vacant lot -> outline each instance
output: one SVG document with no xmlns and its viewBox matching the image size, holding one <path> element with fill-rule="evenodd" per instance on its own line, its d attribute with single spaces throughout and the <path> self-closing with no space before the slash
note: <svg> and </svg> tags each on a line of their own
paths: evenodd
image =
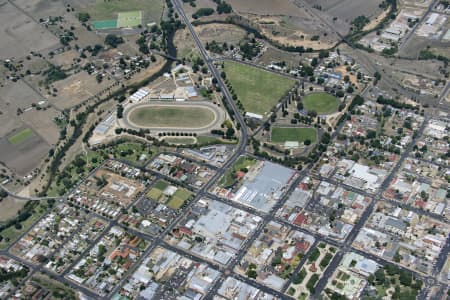
<svg viewBox="0 0 450 300">
<path fill-rule="evenodd" d="M 313 93 L 305 96 L 303 100 L 304 108 L 308 111 L 315 111 L 320 115 L 325 114 L 329 114 L 337 111 L 339 106 L 340 102 L 337 98 L 327 93 L 321 92 L 319 93 Z"/>
<path fill-rule="evenodd" d="M 279 101 L 295 84 L 295 80 L 272 73 L 264 70 L 233 62 L 225 62 L 225 70 L 227 77 L 240 101 L 242 102 L 246 111 L 263 115 L 269 112 Z"/>
<path fill-rule="evenodd" d="M 30 53 L 30 51 L 41 51 L 45 49 L 56 48 L 59 44 L 59 40 L 42 26 L 37 23 L 32 19 L 24 14 L 9 2 L 5 1 L 0 1 L 0 17 L 2 26 L 1 27 L 0 34 L 1 48 L 0 59 L 4 59 L 12 57 L 22 57 Z"/>
<path fill-rule="evenodd" d="M 200 128 L 210 125 L 215 119 L 215 115 L 213 111 L 207 108 L 196 106 L 197 107 L 166 106 L 162 105 L 154 106 L 146 106 L 138 107 L 131 110 L 128 116 L 129 120 L 135 125 L 145 128 L 157 127 L 162 128 L 181 128 L 185 127 L 192 128 Z"/>
<path fill-rule="evenodd" d="M 271 142 L 278 143 L 284 143 L 287 141 L 292 141 L 302 143 L 308 140 L 313 143 L 317 140 L 317 130 L 314 128 L 286 128 L 276 127 L 272 129 L 271 136 Z"/>
</svg>

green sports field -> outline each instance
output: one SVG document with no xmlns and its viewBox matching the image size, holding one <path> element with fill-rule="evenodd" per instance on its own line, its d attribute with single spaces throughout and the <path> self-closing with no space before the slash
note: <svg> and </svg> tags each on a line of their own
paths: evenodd
<svg viewBox="0 0 450 300">
<path fill-rule="evenodd" d="M 131 11 L 127 12 L 120 12 L 118 15 L 117 23 L 117 27 L 121 28 L 125 27 L 127 28 L 132 27 L 136 27 L 140 25 L 142 25 L 142 12 L 140 11 Z"/>
<path fill-rule="evenodd" d="M 324 92 L 317 92 L 319 93 L 314 93 L 306 95 L 303 100 L 304 109 L 308 111 L 316 111 L 320 115 L 328 114 L 336 112 L 339 109 L 340 101 L 334 96 Z"/>
<path fill-rule="evenodd" d="M 271 132 L 271 142 L 278 143 L 285 143 L 286 141 L 290 141 L 302 143 L 307 140 L 310 140 L 313 144 L 317 139 L 317 130 L 314 128 L 290 128 L 274 127 Z"/>
<path fill-rule="evenodd" d="M 107 0 L 109 1 L 101 0 L 95 0 L 95 3 L 86 7 L 84 11 L 89 13 L 91 17 L 91 20 L 115 20 L 118 18 L 118 14 L 123 12 L 138 11 L 142 11 L 142 16 L 146 21 L 159 23 L 165 4 L 165 0 Z"/>
<path fill-rule="evenodd" d="M 199 107 L 175 106 L 171 106 L 144 106 L 133 109 L 128 116 L 129 119 L 134 125 L 145 128 L 149 128 L 153 127 L 160 128 L 201 128 L 210 125 L 215 119 L 215 115 L 210 109 Z"/>
<path fill-rule="evenodd" d="M 25 128 L 27 129 L 24 129 L 12 136 L 8 138 L 8 140 L 11 144 L 15 145 L 19 144 L 23 142 L 34 135 L 32 130 L 29 128 Z"/>
<path fill-rule="evenodd" d="M 295 84 L 295 80 L 253 67 L 238 63 L 228 61 L 224 63 L 225 68 L 225 72 L 230 83 L 238 98 L 242 103 L 246 111 L 263 115 L 269 112 L 280 100 Z"/>
</svg>

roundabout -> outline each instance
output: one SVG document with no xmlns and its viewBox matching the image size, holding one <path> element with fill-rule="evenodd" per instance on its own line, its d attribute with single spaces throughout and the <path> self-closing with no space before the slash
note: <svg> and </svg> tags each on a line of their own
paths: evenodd
<svg viewBox="0 0 450 300">
<path fill-rule="evenodd" d="M 156 101 L 154 102 L 139 103 L 127 107 L 125 111 L 123 120 L 126 126 L 133 129 L 147 129 L 159 132 L 175 131 L 179 131 L 197 133 L 202 133 L 209 132 L 213 129 L 220 128 L 221 124 L 225 121 L 225 115 L 221 108 L 207 101 L 185 102 L 166 102 Z"/>
</svg>

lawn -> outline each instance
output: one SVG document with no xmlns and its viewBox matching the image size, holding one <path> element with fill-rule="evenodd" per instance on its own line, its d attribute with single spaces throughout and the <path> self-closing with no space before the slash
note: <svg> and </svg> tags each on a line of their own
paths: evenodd
<svg viewBox="0 0 450 300">
<path fill-rule="evenodd" d="M 149 190 L 146 195 L 147 197 L 147 198 L 151 199 L 155 201 L 158 201 L 162 194 L 162 192 L 161 190 L 156 188 L 153 188 Z"/>
<path fill-rule="evenodd" d="M 180 188 L 175 193 L 170 199 L 167 204 L 167 206 L 175 210 L 177 210 L 181 208 L 189 199 L 192 195 L 192 193 L 186 189 Z"/>
<path fill-rule="evenodd" d="M 230 186 L 234 183 L 236 179 L 235 174 L 238 171 L 242 169 L 247 168 L 247 169 L 253 166 L 256 162 L 256 160 L 245 156 L 241 156 L 233 165 L 231 169 L 230 169 L 223 175 L 218 184 L 218 185 L 222 187 L 226 187 Z"/>
<path fill-rule="evenodd" d="M 161 180 L 160 180 L 155 183 L 154 188 L 158 189 L 162 191 L 164 191 L 170 184 L 168 182 Z"/>
<path fill-rule="evenodd" d="M 29 128 L 25 128 L 27 129 L 24 129 L 12 136 L 8 138 L 8 140 L 11 144 L 15 145 L 19 144 L 23 142 L 29 138 L 33 136 L 33 131 Z"/>
<path fill-rule="evenodd" d="M 314 93 L 306 95 L 303 100 L 304 109 L 308 111 L 316 111 L 320 115 L 328 114 L 336 112 L 339 109 L 340 101 L 334 96 L 324 92 L 317 92 L 319 93 Z"/>
<path fill-rule="evenodd" d="M 199 146 L 203 146 L 217 144 L 235 144 L 238 143 L 234 140 L 229 140 L 221 139 L 216 137 L 208 136 L 199 136 L 197 137 L 196 138 L 198 147 Z"/>
<path fill-rule="evenodd" d="M 308 140 L 312 143 L 316 142 L 317 138 L 317 130 L 314 128 L 289 128 L 273 127 L 271 133 L 271 142 L 278 143 L 284 143 L 287 141 L 292 141 L 302 143 Z"/>
<path fill-rule="evenodd" d="M 168 128 L 166 127 L 175 128 L 181 128 L 185 127 L 192 128 L 201 128 L 209 125 L 214 121 L 215 117 L 214 113 L 210 109 L 198 107 L 154 106 L 144 106 L 138 107 L 130 111 L 128 117 L 131 122 L 137 126 L 145 128 L 157 127 Z"/>
<path fill-rule="evenodd" d="M 117 19 L 119 13 L 123 12 L 138 11 L 142 11 L 145 22 L 150 21 L 154 22 L 159 23 L 161 18 L 164 6 L 165 1 L 161 0 L 111 0 L 107 1 L 101 0 L 96 0 L 94 4 L 86 8 L 85 11 L 89 13 L 93 21 L 94 20 L 108 20 Z"/>
<path fill-rule="evenodd" d="M 263 70 L 257 68 L 234 62 L 227 62 L 224 63 L 226 76 L 234 91 L 243 105 L 246 111 L 263 115 L 269 112 L 280 100 L 295 84 L 295 80 L 285 77 Z"/>
<path fill-rule="evenodd" d="M 117 27 L 121 28 L 124 27 L 130 28 L 131 27 L 136 27 L 140 25 L 142 25 L 142 12 L 140 11 L 131 11 L 127 12 L 120 12 L 118 15 L 117 23 Z"/>
</svg>

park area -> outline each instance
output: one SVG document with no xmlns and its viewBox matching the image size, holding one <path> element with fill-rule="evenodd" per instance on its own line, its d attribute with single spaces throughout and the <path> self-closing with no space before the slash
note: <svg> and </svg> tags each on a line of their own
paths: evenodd
<svg viewBox="0 0 450 300">
<path fill-rule="evenodd" d="M 306 95 L 303 100 L 304 109 L 308 111 L 314 111 L 318 113 L 316 114 L 323 115 L 330 114 L 335 112 L 339 109 L 340 101 L 334 96 L 324 92 L 320 92 L 318 93 L 314 93 Z"/>
<path fill-rule="evenodd" d="M 144 106 L 139 106 L 132 109 L 131 110 L 128 115 L 128 119 L 132 125 L 143 128 L 187 128 L 194 129 L 206 127 L 214 122 L 216 118 L 215 113 L 210 109 L 205 107 L 195 106 L 188 107 L 186 106 L 162 105 L 155 105 L 153 106 L 148 105 Z"/>
<path fill-rule="evenodd" d="M 284 143 L 288 141 L 295 142 L 303 143 L 306 141 L 310 141 L 310 143 L 316 142 L 317 138 L 317 130 L 314 128 L 288 128 L 276 127 L 272 129 L 271 136 L 271 142 L 278 143 Z"/>
<path fill-rule="evenodd" d="M 268 113 L 295 84 L 295 80 L 267 71 L 235 62 L 230 62 L 228 61 L 224 63 L 226 76 L 233 89 L 237 96 L 239 101 L 243 104 L 245 111 L 262 115 Z"/>
<path fill-rule="evenodd" d="M 188 190 L 184 188 L 178 188 L 165 181 L 159 179 L 155 184 L 147 193 L 146 197 L 150 199 L 150 200 L 162 203 L 175 210 L 179 209 L 191 198 L 193 194 Z"/>
</svg>

